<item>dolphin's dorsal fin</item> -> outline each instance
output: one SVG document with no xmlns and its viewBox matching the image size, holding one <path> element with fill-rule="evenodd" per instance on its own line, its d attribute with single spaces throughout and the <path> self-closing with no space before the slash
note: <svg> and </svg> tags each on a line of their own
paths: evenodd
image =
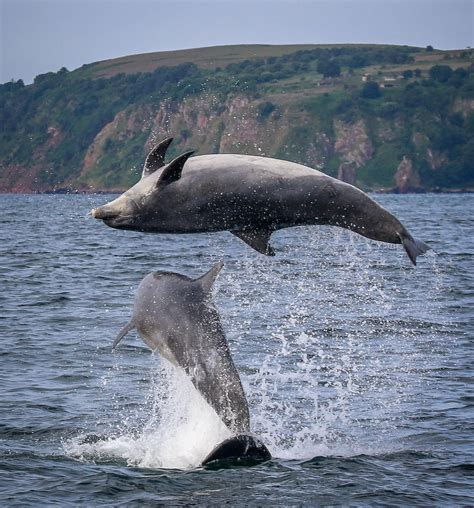
<svg viewBox="0 0 474 508">
<path fill-rule="evenodd" d="M 194 280 L 199 284 L 200 284 L 204 292 L 210 292 L 216 279 L 224 265 L 223 259 L 221 260 L 213 266 L 207 273 L 200 277 Z"/>
<path fill-rule="evenodd" d="M 250 230 L 246 231 L 231 231 L 231 233 L 238 237 L 248 245 L 260 253 L 266 255 L 270 256 L 274 256 L 275 252 L 269 243 L 271 235 L 274 232 L 271 230 Z"/>
<path fill-rule="evenodd" d="M 124 326 L 120 331 L 115 340 L 112 347 L 112 351 L 114 351 L 117 346 L 122 339 L 128 332 L 134 328 L 135 328 L 135 324 L 132 318 L 131 321 Z"/>
<path fill-rule="evenodd" d="M 141 177 L 142 179 L 148 176 L 165 165 L 165 158 L 166 152 L 169 146 L 174 139 L 170 137 L 163 140 L 150 151 L 145 161 Z"/>
<path fill-rule="evenodd" d="M 181 176 L 184 165 L 188 159 L 195 151 L 187 151 L 176 158 L 167 165 L 163 170 L 157 183 L 157 185 L 166 185 L 178 180 Z"/>
</svg>

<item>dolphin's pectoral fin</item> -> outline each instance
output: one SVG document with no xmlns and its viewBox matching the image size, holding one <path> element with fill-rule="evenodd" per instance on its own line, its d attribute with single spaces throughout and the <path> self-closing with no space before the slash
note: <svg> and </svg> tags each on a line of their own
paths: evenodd
<svg viewBox="0 0 474 508">
<path fill-rule="evenodd" d="M 415 240 L 412 236 L 405 232 L 406 233 L 398 233 L 401 242 L 408 256 L 414 265 L 416 265 L 416 260 L 417 256 L 421 255 L 427 252 L 430 248 L 427 244 L 420 240 Z"/>
<path fill-rule="evenodd" d="M 134 328 L 135 328 L 135 324 L 133 320 L 133 319 L 123 327 L 117 336 L 112 346 L 112 351 L 114 350 L 125 335 Z"/>
<path fill-rule="evenodd" d="M 146 159 L 143 169 L 141 178 L 143 179 L 151 174 L 165 165 L 165 157 L 167 149 L 171 143 L 173 139 L 171 137 L 163 140 L 151 150 Z"/>
<path fill-rule="evenodd" d="M 166 166 L 163 170 L 156 184 L 157 188 L 161 185 L 166 185 L 178 180 L 181 178 L 181 174 L 184 166 L 189 157 L 195 152 L 193 151 L 187 151 L 177 157 Z"/>
<path fill-rule="evenodd" d="M 194 280 L 202 286 L 205 293 L 210 292 L 215 281 L 225 263 L 221 260 L 213 266 L 207 273 L 200 277 Z"/>
<path fill-rule="evenodd" d="M 269 256 L 274 256 L 275 252 L 269 243 L 271 235 L 274 232 L 271 230 L 251 230 L 249 231 L 231 231 L 231 233 L 239 238 L 251 247 L 260 253 Z"/>
</svg>

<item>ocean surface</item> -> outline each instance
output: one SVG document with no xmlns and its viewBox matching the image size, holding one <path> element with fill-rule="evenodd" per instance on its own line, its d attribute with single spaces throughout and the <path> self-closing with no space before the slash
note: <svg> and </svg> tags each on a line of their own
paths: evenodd
<svg viewBox="0 0 474 508">
<path fill-rule="evenodd" d="M 229 233 L 190 235 L 155 235 L 113 230 L 86 215 L 90 209 L 111 199 L 103 195 L 0 195 L 0 506 L 117 506 L 169 504 L 412 506 L 474 505 L 473 473 L 474 195 L 374 195 L 375 199 L 395 214 L 413 234 L 433 248 L 413 268 L 401 246 L 381 244 L 333 227 L 290 228 L 272 235 L 277 256 L 270 259 L 255 252 Z M 265 442 L 275 458 L 258 466 L 205 470 L 198 465 L 213 446 L 228 435 L 225 427 L 184 376 L 147 348 L 134 331 L 127 336 L 114 354 L 110 344 L 130 316 L 136 287 L 150 271 L 170 270 L 198 278 L 220 259 L 226 261 L 213 295 L 249 401 L 253 432 Z"/>
</svg>

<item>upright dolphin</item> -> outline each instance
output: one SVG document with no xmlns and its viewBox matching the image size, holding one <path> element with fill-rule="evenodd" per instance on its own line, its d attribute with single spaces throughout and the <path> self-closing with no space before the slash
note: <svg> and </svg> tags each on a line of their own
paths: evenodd
<svg viewBox="0 0 474 508">
<path fill-rule="evenodd" d="M 212 300 L 212 286 L 223 265 L 222 260 L 203 276 L 194 280 L 181 274 L 166 272 L 149 273 L 140 283 L 135 297 L 132 319 L 120 332 L 114 342 L 113 350 L 129 331 L 135 328 L 145 343 L 175 365 L 184 369 L 197 389 L 216 412 L 228 428 L 235 434 L 247 434 L 250 430 L 250 422 L 248 406 L 238 373 L 233 362 L 217 311 Z"/>
<path fill-rule="evenodd" d="M 228 230 L 260 253 L 275 255 L 269 243 L 271 234 L 278 229 L 301 225 L 331 225 L 346 228 L 370 239 L 403 245 L 411 261 L 415 264 L 417 256 L 426 252 L 429 247 L 421 241 L 415 240 L 401 223 L 394 216 L 359 189 L 316 170 L 296 163 L 271 158 L 232 154 L 204 155 L 190 158 L 193 152 L 185 152 L 166 165 L 163 158 L 171 140 L 168 138 L 156 146 L 147 157 L 141 180 L 115 200 L 90 212 L 93 216 L 112 228 L 158 233 L 196 233 Z"/>
</svg>

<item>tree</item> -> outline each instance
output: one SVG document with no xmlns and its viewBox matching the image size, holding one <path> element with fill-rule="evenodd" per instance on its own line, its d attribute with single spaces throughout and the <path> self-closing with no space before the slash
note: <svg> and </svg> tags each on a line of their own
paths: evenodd
<svg viewBox="0 0 474 508">
<path fill-rule="evenodd" d="M 351 57 L 348 62 L 348 66 L 353 69 L 354 68 L 358 68 L 366 66 L 368 63 L 367 57 L 364 55 L 360 54 L 356 54 L 352 56 Z"/>
<path fill-rule="evenodd" d="M 401 97 L 402 102 L 405 107 L 417 107 L 422 105 L 423 99 L 423 92 L 422 87 L 415 83 L 409 83 L 405 88 Z"/>
<path fill-rule="evenodd" d="M 457 68 L 453 73 L 449 80 L 449 84 L 455 86 L 455 87 L 459 87 L 462 85 L 469 75 L 468 71 L 466 69 L 462 68 Z"/>
<path fill-rule="evenodd" d="M 404 71 L 403 72 L 402 74 L 404 79 L 409 79 L 413 77 L 413 75 L 414 75 L 412 70 L 409 69 Z"/>
<path fill-rule="evenodd" d="M 427 52 L 431 52 L 435 50 L 434 49 L 432 45 L 428 45 L 427 47 L 426 45 L 426 50 Z"/>
<path fill-rule="evenodd" d="M 378 83 L 373 81 L 367 81 L 364 85 L 361 92 L 361 96 L 364 98 L 371 99 L 379 97 L 381 94 L 380 87 Z"/>
<path fill-rule="evenodd" d="M 429 74 L 431 79 L 444 83 L 448 81 L 452 75 L 453 71 L 450 66 L 446 65 L 436 65 L 430 68 Z"/>
<path fill-rule="evenodd" d="M 325 59 L 319 59 L 317 66 L 317 72 L 323 74 L 324 77 L 334 77 L 339 76 L 341 71 L 339 63 L 333 59 L 329 60 Z"/>
</svg>

